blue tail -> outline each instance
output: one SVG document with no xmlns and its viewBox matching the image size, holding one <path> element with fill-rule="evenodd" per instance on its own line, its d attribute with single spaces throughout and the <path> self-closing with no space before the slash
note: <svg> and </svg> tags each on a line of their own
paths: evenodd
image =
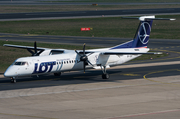
<svg viewBox="0 0 180 119">
<path fill-rule="evenodd" d="M 143 47 L 147 47 L 147 46 L 149 39 L 150 34 L 153 21 L 153 19 L 156 17 L 154 16 L 145 16 L 137 18 L 141 21 L 140 22 L 134 38 L 133 40 L 119 45 L 111 48 L 112 49 L 127 48 L 136 48 Z"/>
<path fill-rule="evenodd" d="M 153 21 L 154 20 L 146 20 L 144 21 L 140 21 L 140 23 L 137 31 L 132 44 L 132 48 L 141 47 L 147 47 L 147 46 L 149 39 L 150 34 Z"/>
</svg>

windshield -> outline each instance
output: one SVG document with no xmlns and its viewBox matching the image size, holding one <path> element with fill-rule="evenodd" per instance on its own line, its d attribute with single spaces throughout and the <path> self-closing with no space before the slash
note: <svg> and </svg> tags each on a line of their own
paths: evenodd
<svg viewBox="0 0 180 119">
<path fill-rule="evenodd" d="M 14 65 L 28 65 L 28 62 L 15 62 Z"/>
</svg>

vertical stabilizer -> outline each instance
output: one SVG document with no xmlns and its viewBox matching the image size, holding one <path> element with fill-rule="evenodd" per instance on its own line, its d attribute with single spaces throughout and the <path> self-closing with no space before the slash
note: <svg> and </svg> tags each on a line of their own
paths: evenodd
<svg viewBox="0 0 180 119">
<path fill-rule="evenodd" d="M 139 18 L 140 21 L 139 26 L 136 33 L 133 41 L 132 48 L 139 47 L 147 47 L 147 46 L 149 39 L 152 25 L 153 21 L 152 19 L 156 18 L 154 17 L 156 16 L 144 16 Z"/>
<path fill-rule="evenodd" d="M 112 47 L 111 49 L 115 49 L 128 48 L 134 48 L 147 47 L 149 40 L 151 30 L 152 26 L 153 20 L 175 20 L 177 19 L 163 18 L 155 18 L 155 16 L 143 16 L 141 17 L 124 17 L 122 18 L 131 19 L 139 19 L 140 21 L 138 28 L 135 35 L 134 39 L 125 43 Z"/>
</svg>

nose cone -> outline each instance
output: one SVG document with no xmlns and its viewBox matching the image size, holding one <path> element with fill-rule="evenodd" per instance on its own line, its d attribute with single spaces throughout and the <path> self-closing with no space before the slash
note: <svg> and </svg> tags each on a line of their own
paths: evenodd
<svg viewBox="0 0 180 119">
<path fill-rule="evenodd" d="M 7 69 L 4 74 L 4 77 L 11 77 L 11 74 Z"/>
<path fill-rule="evenodd" d="M 17 76 L 17 71 L 11 66 L 5 71 L 4 76 L 5 77 L 12 77 Z M 16 73 L 15 74 L 15 72 L 16 72 Z"/>
</svg>

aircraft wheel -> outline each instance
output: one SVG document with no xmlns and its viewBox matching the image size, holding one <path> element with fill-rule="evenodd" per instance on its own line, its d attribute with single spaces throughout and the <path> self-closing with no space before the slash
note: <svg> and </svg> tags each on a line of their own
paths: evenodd
<svg viewBox="0 0 180 119">
<path fill-rule="evenodd" d="M 102 79 L 109 79 L 110 75 L 109 77 L 109 74 L 105 73 L 107 74 L 102 74 Z"/>
<path fill-rule="evenodd" d="M 59 73 L 54 73 L 54 76 L 61 76 L 61 72 Z"/>
<path fill-rule="evenodd" d="M 11 79 L 11 83 L 16 83 L 16 79 L 14 77 L 12 78 Z"/>
</svg>

